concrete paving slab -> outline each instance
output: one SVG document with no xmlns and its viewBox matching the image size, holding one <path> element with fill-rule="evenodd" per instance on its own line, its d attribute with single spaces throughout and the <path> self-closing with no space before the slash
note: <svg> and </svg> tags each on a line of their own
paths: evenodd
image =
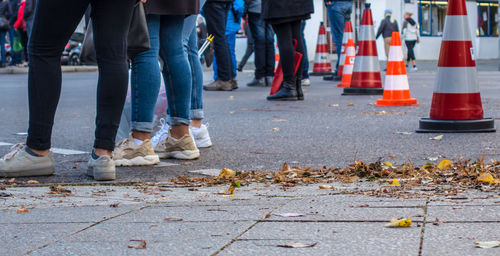
<svg viewBox="0 0 500 256">
<path fill-rule="evenodd" d="M 461 256 L 463 255 L 488 256 L 499 255 L 500 248 L 485 249 L 475 248 L 474 242 L 479 241 L 490 241 L 499 240 L 500 223 L 462 223 L 458 224 L 450 223 L 445 223 L 438 226 L 430 225 L 426 226 L 425 230 L 422 255 L 424 256 L 437 255 Z"/>
<path fill-rule="evenodd" d="M 63 225 L 55 224 L 1 224 L 0 233 L 0 255 L 23 255 L 29 251 L 33 250 L 46 244 L 55 241 L 84 228 L 91 224 L 77 223 L 67 223 Z"/>
<path fill-rule="evenodd" d="M 5 224 L 30 223 L 92 223 L 96 222 L 135 210 L 139 209 L 141 206 L 124 206 L 115 208 L 107 206 L 86 206 L 82 207 L 72 207 L 50 208 L 28 208 L 29 212 L 27 213 L 17 213 L 16 209 L 4 210 L 0 210 L 1 216 L 0 223 Z"/>
<path fill-rule="evenodd" d="M 405 229 L 396 229 L 384 228 L 384 223 L 259 223 L 242 236 L 243 241 L 237 241 L 223 251 L 220 255 L 418 255 L 419 246 L 420 228 L 416 227 Z M 274 247 L 277 245 L 290 243 L 292 241 L 310 243 L 318 243 L 315 247 L 299 249 Z"/>
<path fill-rule="evenodd" d="M 347 221 L 388 221 L 394 217 L 398 218 L 403 217 L 412 217 L 413 220 L 422 220 L 423 214 L 424 212 L 422 208 L 408 208 L 402 207 L 398 208 L 380 207 L 370 207 L 369 203 L 365 203 L 356 201 L 335 201 L 334 197 L 332 198 L 326 197 L 324 198 L 320 198 L 297 200 L 291 201 L 284 206 L 277 209 L 269 219 L 270 220 L 324 220 Z M 282 214 L 284 213 L 300 213 L 306 215 L 299 217 L 284 217 L 273 215 L 276 214 Z"/>
<path fill-rule="evenodd" d="M 427 220 L 434 221 L 436 217 L 441 221 L 500 221 L 500 205 L 486 205 L 482 206 L 429 206 L 427 214 L 428 215 Z"/>
</svg>

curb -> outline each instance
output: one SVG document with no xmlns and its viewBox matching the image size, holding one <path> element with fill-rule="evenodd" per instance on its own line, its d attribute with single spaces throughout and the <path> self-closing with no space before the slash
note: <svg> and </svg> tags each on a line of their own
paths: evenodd
<svg viewBox="0 0 500 256">
<path fill-rule="evenodd" d="M 62 72 L 64 73 L 85 72 L 97 72 L 99 67 L 95 66 L 62 66 Z M 5 68 L 0 68 L 0 74 L 28 74 L 28 70 L 30 70 L 26 67 L 7 67 Z"/>
</svg>

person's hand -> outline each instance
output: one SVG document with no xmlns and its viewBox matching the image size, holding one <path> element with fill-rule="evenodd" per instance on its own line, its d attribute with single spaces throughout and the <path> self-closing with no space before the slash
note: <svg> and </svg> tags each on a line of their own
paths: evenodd
<svg viewBox="0 0 500 256">
<path fill-rule="evenodd" d="M 332 1 L 328 1 L 327 0 L 326 5 L 331 5 L 332 3 Z"/>
<path fill-rule="evenodd" d="M 143 3 L 146 3 L 148 1 L 146 0 L 139 0 Z"/>
</svg>

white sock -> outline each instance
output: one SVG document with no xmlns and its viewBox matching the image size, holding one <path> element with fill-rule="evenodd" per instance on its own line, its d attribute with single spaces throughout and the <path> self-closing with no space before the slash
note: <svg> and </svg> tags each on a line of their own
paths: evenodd
<svg viewBox="0 0 500 256">
<path fill-rule="evenodd" d="M 144 141 L 134 138 L 134 142 L 135 144 L 140 146 L 141 145 L 142 145 Z"/>
</svg>

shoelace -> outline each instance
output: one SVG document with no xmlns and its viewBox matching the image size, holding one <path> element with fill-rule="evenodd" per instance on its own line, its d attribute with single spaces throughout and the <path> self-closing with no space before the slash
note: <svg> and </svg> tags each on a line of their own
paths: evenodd
<svg viewBox="0 0 500 256">
<path fill-rule="evenodd" d="M 11 151 L 2 158 L 2 159 L 6 161 L 12 159 L 15 155 L 21 151 L 22 151 L 25 146 L 25 143 L 19 143 L 17 144 L 16 144 L 11 147 Z"/>
<path fill-rule="evenodd" d="M 159 142 L 160 142 L 166 139 L 166 136 L 168 136 L 169 125 L 167 124 L 165 119 L 163 118 L 160 119 L 160 125 L 157 127 L 161 127 L 159 131 L 155 134 L 151 140 L 154 147 L 155 146 L 159 144 Z"/>
</svg>

